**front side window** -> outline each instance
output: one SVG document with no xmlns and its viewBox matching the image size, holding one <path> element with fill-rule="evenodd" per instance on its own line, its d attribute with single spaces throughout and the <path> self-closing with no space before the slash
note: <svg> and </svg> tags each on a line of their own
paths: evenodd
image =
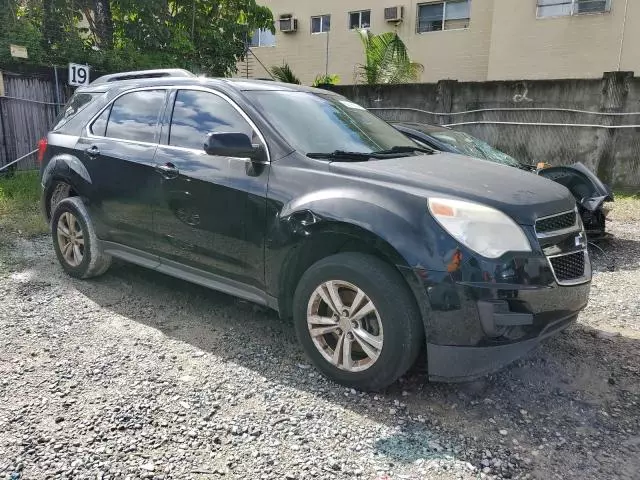
<svg viewBox="0 0 640 480">
<path fill-rule="evenodd" d="M 389 149 L 395 146 L 416 146 L 411 140 L 391 126 L 362 107 L 340 96 L 329 94 L 320 94 L 296 91 L 251 91 L 246 93 L 253 103 L 257 103 L 273 127 L 280 132 L 288 143 L 302 153 L 330 153 L 337 150 L 367 153 Z"/>
<path fill-rule="evenodd" d="M 602 13 L 609 12 L 611 7 L 611 0 L 537 0 L 537 18 L 548 17 L 565 16 L 594 13 Z"/>
<path fill-rule="evenodd" d="M 260 29 L 255 31 L 251 39 L 249 46 L 252 47 L 256 47 L 275 46 L 276 41 L 275 36 L 270 30 L 266 29 Z"/>
<path fill-rule="evenodd" d="M 221 97 L 212 93 L 200 91 L 180 90 L 177 94 L 173 109 L 169 135 L 169 145 L 192 149 L 203 150 L 207 134 L 217 132 L 246 133 L 251 139 L 253 136 L 253 129 L 237 110 L 227 101 Z"/>
<path fill-rule="evenodd" d="M 364 11 L 349 12 L 349 29 L 366 29 L 370 28 L 371 23 L 370 22 L 371 10 L 362 10 Z"/>
<path fill-rule="evenodd" d="M 320 16 L 315 16 L 311 17 L 311 33 L 324 33 L 330 31 L 330 15 L 322 15 Z"/>
<path fill-rule="evenodd" d="M 445 0 L 447 1 L 433 2 L 418 5 L 417 32 L 422 33 L 436 31 L 468 28 L 470 20 L 470 0 Z"/>
<path fill-rule="evenodd" d="M 91 127 L 92 134 L 118 139 L 152 143 L 156 141 L 157 126 L 161 110 L 164 105 L 166 90 L 144 90 L 129 93 L 120 97 L 94 121 Z"/>
</svg>

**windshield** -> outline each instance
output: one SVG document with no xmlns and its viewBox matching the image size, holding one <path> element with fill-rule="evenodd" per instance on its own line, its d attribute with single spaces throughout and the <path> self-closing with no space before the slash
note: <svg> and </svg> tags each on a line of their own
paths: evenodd
<svg viewBox="0 0 640 480">
<path fill-rule="evenodd" d="M 515 159 L 484 142 L 479 139 L 465 133 L 451 130 L 452 131 L 439 131 L 430 133 L 434 138 L 453 146 L 461 153 L 467 155 L 486 159 L 494 162 L 516 167 L 520 167 L 523 165 Z"/>
<path fill-rule="evenodd" d="M 412 141 L 394 128 L 362 107 L 339 96 L 297 91 L 250 91 L 245 94 L 261 107 L 265 115 L 272 124 L 284 137 L 291 146 L 304 153 L 344 151 L 370 153 L 402 146 L 416 147 Z"/>
</svg>

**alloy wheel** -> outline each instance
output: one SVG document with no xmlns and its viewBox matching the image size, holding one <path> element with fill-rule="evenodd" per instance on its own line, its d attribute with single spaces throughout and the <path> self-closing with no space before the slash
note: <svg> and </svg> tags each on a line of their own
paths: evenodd
<svg viewBox="0 0 640 480">
<path fill-rule="evenodd" d="M 76 217 L 71 212 L 64 212 L 59 218 L 57 226 L 57 238 L 59 249 L 68 265 L 72 267 L 76 267 L 80 265 L 84 256 L 84 234 L 81 226 Z"/>
<path fill-rule="evenodd" d="M 315 346 L 325 359 L 337 368 L 350 372 L 358 372 L 370 368 L 378 359 L 383 347 L 383 328 L 378 311 L 371 299 L 358 287 L 350 283 L 337 280 L 332 280 L 323 283 L 313 292 L 308 303 L 307 314 L 307 326 Z"/>
</svg>

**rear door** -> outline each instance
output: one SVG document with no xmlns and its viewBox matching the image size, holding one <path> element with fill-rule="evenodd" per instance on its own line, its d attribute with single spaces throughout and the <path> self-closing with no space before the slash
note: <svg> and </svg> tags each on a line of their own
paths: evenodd
<svg viewBox="0 0 640 480">
<path fill-rule="evenodd" d="M 154 166 L 154 158 L 159 137 L 159 119 L 165 107 L 168 89 L 146 88 L 127 92 L 118 97 L 90 123 L 79 142 L 78 147 L 81 151 L 82 162 L 92 183 L 88 207 L 94 221 L 99 238 L 141 250 L 146 250 L 153 237 L 152 212 L 159 181 Z"/>
<path fill-rule="evenodd" d="M 238 106 L 222 94 L 213 90 L 193 88 L 183 88 L 173 93 L 163 126 L 161 143 L 156 153 L 155 161 L 161 183 L 159 191 L 159 199 L 154 212 L 154 222 L 157 238 L 154 244 L 167 267 L 174 268 L 191 267 L 248 285 L 261 288 L 264 282 L 264 239 L 267 184 L 270 164 L 257 164 L 246 158 L 207 155 L 203 148 L 207 134 L 213 132 L 227 132 L 246 133 L 256 144 L 263 141 L 256 128 Z"/>
</svg>

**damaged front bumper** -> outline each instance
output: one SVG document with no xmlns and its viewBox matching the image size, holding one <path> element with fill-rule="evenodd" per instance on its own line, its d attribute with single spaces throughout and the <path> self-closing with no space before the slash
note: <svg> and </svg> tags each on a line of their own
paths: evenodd
<svg viewBox="0 0 640 480">
<path fill-rule="evenodd" d="M 440 316 L 439 335 L 427 344 L 428 371 L 430 380 L 452 382 L 467 381 L 498 370 L 521 357 L 534 348 L 543 340 L 563 330 L 576 320 L 579 313 L 586 305 L 590 287 L 589 282 L 581 285 L 517 289 L 513 288 L 496 290 L 487 286 L 467 286 L 458 284 L 454 286 L 458 293 L 458 298 L 464 298 L 461 307 L 470 323 L 477 323 L 481 328 L 473 330 L 476 336 L 473 340 L 459 335 L 459 332 L 448 332 L 454 319 L 452 314 Z M 452 338 L 458 337 L 456 341 L 464 344 L 452 344 L 444 339 L 452 333 Z M 474 341 L 474 345 L 464 345 L 468 340 Z"/>
<path fill-rule="evenodd" d="M 543 340 L 563 330 L 575 320 L 588 301 L 592 271 L 589 255 L 584 240 L 584 231 L 576 226 L 572 229 L 563 229 L 541 234 L 531 227 L 524 229 L 532 238 L 537 235 L 535 251 L 507 254 L 498 259 L 488 259 L 468 251 L 461 254 L 461 262 L 450 271 L 435 271 L 418 267 L 410 268 L 413 288 L 422 313 L 425 328 L 429 379 L 436 381 L 466 381 L 500 369 L 525 354 Z"/>
</svg>

